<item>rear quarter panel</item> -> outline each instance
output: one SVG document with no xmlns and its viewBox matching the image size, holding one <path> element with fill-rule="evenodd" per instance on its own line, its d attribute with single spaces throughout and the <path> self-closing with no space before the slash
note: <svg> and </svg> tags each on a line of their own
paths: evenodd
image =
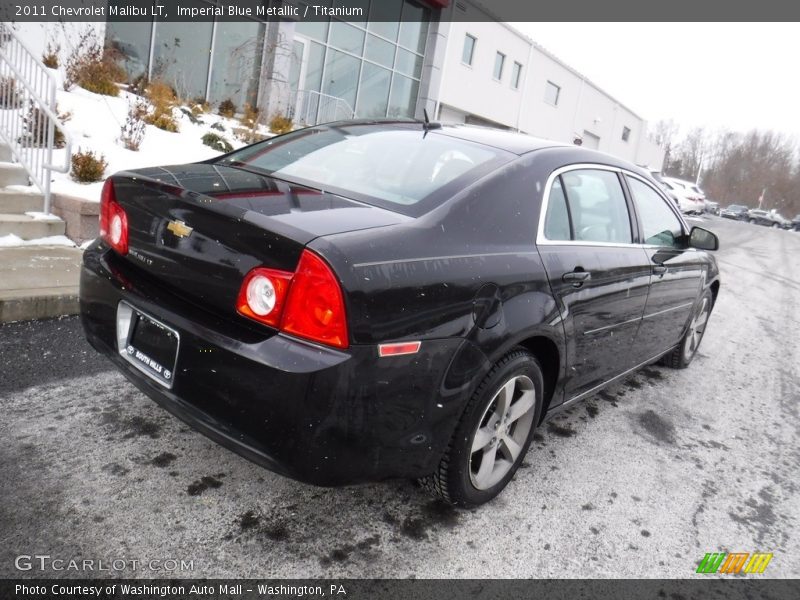
<svg viewBox="0 0 800 600">
<path fill-rule="evenodd" d="M 309 245 L 331 262 L 346 291 L 348 316 L 353 344 L 371 345 L 392 341 L 452 338 L 463 339 L 440 386 L 444 395 L 458 394 L 465 402 L 494 363 L 514 346 L 536 335 L 550 339 L 564 357 L 564 330 L 542 263 L 534 242 L 542 191 L 550 170 L 547 164 L 539 167 L 533 151 L 464 190 L 443 205 L 408 224 L 318 238 Z M 561 371 L 565 361 L 559 360 Z"/>
</svg>

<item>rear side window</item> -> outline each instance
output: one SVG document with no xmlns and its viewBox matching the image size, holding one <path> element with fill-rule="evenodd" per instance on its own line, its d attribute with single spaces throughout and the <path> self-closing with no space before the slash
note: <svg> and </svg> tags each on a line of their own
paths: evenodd
<svg viewBox="0 0 800 600">
<path fill-rule="evenodd" d="M 552 184 L 544 226 L 545 237 L 550 240 L 567 240 L 587 242 L 614 243 L 633 243 L 629 213 L 623 191 L 616 172 L 603 170 L 587 169 L 580 169 L 563 173 Z"/>
<path fill-rule="evenodd" d="M 681 245 L 681 239 L 684 234 L 681 222 L 669 207 L 666 200 L 648 185 L 638 179 L 627 177 L 628 184 L 642 222 L 644 243 L 650 245 L 678 247 Z"/>
</svg>

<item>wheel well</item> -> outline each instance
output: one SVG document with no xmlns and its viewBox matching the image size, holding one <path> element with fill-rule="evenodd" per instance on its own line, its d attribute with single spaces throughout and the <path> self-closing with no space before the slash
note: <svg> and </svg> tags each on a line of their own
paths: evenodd
<svg viewBox="0 0 800 600">
<path fill-rule="evenodd" d="M 712 306 L 716 304 L 716 301 L 720 285 L 720 284 L 719 280 L 715 280 L 711 285 L 710 287 L 712 294 L 712 302 L 713 302 Z"/>
<path fill-rule="evenodd" d="M 560 358 L 558 349 L 555 343 L 547 337 L 540 336 L 527 339 L 519 344 L 534 355 L 540 363 L 542 369 L 544 382 L 544 396 L 545 402 L 542 412 L 543 417 L 551 401 L 558 377 L 560 366 Z"/>
</svg>

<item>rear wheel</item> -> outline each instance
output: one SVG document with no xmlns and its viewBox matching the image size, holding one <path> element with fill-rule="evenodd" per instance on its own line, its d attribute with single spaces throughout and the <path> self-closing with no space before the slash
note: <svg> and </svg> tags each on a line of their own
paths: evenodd
<svg viewBox="0 0 800 600">
<path fill-rule="evenodd" d="M 772 226 L 774 228 L 778 228 L 781 226 L 777 223 L 773 223 Z"/>
<path fill-rule="evenodd" d="M 542 409 L 543 377 L 538 361 L 526 350 L 517 350 L 508 354 L 495 365 L 473 395 L 467 406 L 436 472 L 419 481 L 424 487 L 448 503 L 464 506 L 475 506 L 485 503 L 497 496 L 513 477 L 529 447 L 535 426 L 538 422 Z"/>
<path fill-rule="evenodd" d="M 681 369 L 688 367 L 692 361 L 702 340 L 711 311 L 713 307 L 713 297 L 710 291 L 706 291 L 703 295 L 699 303 L 694 312 L 692 319 L 686 332 L 679 345 L 662 358 L 661 362 L 665 365 L 672 368 Z"/>
<path fill-rule="evenodd" d="M 749 223 L 752 224 L 756 224 L 756 220 L 754 219 L 749 219 Z"/>
</svg>

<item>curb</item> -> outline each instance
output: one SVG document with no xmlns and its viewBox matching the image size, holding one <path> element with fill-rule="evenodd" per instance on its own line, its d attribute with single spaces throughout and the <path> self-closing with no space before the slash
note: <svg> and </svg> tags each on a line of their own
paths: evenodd
<svg viewBox="0 0 800 600">
<path fill-rule="evenodd" d="M 61 292 L 44 293 L 40 291 L 31 291 L 30 295 L 21 295 L 17 297 L 4 298 L 0 294 L 0 323 L 7 323 L 17 321 L 34 320 L 79 314 L 79 299 L 77 293 Z"/>
</svg>

